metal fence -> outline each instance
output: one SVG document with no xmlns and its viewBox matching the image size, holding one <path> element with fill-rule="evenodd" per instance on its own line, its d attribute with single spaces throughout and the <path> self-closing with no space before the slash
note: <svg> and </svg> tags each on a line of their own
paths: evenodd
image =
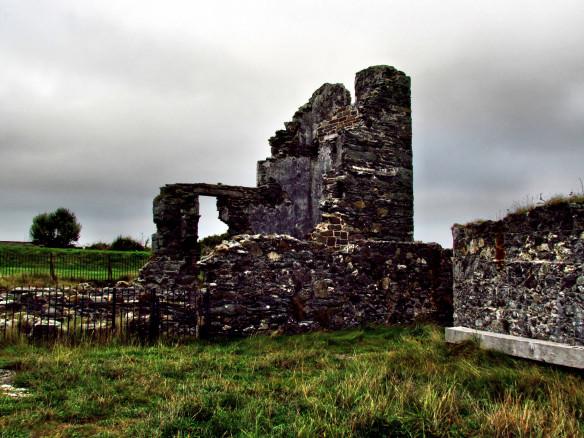
<svg viewBox="0 0 584 438">
<path fill-rule="evenodd" d="M 63 289 L 47 288 L 20 287 L 0 292 L 0 338 L 6 339 L 25 336 L 33 339 L 46 338 L 95 336 L 100 338 L 118 336 L 154 339 L 162 336 L 170 337 L 199 336 L 198 327 L 202 318 L 199 312 L 201 299 L 198 291 L 164 291 L 148 290 L 136 287 L 122 288 L 95 288 L 79 289 L 67 288 Z"/>
<path fill-rule="evenodd" d="M 24 279 L 39 278 L 54 282 L 66 280 L 71 281 L 82 281 L 89 280 L 106 281 L 127 280 L 135 277 L 150 257 L 150 253 L 124 253 L 80 252 L 72 253 L 47 251 L 37 254 L 20 254 L 9 249 L 0 248 L 0 275 L 7 278 Z"/>
</svg>

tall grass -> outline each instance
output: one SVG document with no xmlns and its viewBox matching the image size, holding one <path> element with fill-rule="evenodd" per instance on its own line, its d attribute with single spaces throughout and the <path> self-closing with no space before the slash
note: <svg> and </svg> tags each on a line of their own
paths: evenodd
<svg viewBox="0 0 584 438">
<path fill-rule="evenodd" d="M 430 326 L 408 327 L 378 327 L 329 333 L 171 344 L 160 343 L 150 346 L 86 343 L 82 349 L 59 344 L 49 346 L 17 342 L 5 345 L 0 356 L 0 367 L 16 371 L 15 386 L 28 388 L 29 397 L 20 399 L 0 398 L 0 436 L 135 436 L 140 437 L 203 436 L 273 437 L 488 436 L 584 436 L 584 380 L 581 373 L 514 359 L 480 349 L 472 343 L 452 346 L 445 344 L 442 329 Z"/>
<path fill-rule="evenodd" d="M 551 196 L 547 199 L 543 198 L 543 194 L 540 194 L 538 198 L 531 196 L 527 196 L 521 201 L 514 202 L 511 208 L 507 210 L 507 213 L 514 215 L 523 215 L 536 208 L 542 206 L 554 206 L 566 203 L 580 203 L 584 202 L 584 187 L 580 192 L 572 192 L 568 194 L 563 194 L 559 193 Z M 579 181 L 582 185 L 582 180 Z"/>
</svg>

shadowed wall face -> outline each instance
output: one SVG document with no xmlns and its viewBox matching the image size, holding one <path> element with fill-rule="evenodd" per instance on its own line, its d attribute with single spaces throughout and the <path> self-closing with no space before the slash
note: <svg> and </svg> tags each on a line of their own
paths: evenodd
<svg viewBox="0 0 584 438">
<path fill-rule="evenodd" d="M 338 329 L 374 323 L 387 324 L 410 324 L 415 322 L 430 321 L 443 325 L 452 325 L 452 279 L 451 250 L 444 250 L 439 245 L 408 242 L 362 241 L 347 245 L 342 250 L 330 251 L 328 247 L 282 235 L 240 235 L 219 245 L 198 263 L 206 279 L 200 290 L 207 304 L 205 311 L 205 323 L 200 332 L 212 335 L 246 335 L 275 332 L 296 333 L 322 329 Z"/>
</svg>

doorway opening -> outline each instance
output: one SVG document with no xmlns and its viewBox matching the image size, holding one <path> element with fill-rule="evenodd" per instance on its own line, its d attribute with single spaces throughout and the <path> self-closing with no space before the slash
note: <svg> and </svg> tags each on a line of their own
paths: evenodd
<svg viewBox="0 0 584 438">
<path fill-rule="evenodd" d="M 198 240 L 201 245 L 202 256 L 204 255 L 217 244 L 228 237 L 224 236 L 227 232 L 228 226 L 218 218 L 219 215 L 216 204 L 217 200 L 216 197 L 210 196 L 200 196 L 199 198 L 199 213 L 198 232 L 199 236 Z"/>
</svg>

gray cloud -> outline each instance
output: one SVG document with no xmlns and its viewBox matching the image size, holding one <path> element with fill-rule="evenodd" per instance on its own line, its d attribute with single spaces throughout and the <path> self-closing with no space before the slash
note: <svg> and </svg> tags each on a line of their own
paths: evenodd
<svg viewBox="0 0 584 438">
<path fill-rule="evenodd" d="M 432 234 L 444 243 L 448 240 L 447 223 L 468 221 L 479 218 L 496 218 L 505 214 L 509 208 L 522 202 L 580 189 L 579 179 L 583 175 L 581 163 L 584 158 L 584 78 L 580 75 L 584 62 L 577 54 L 584 39 L 584 32 L 569 25 L 574 17 L 567 18 L 566 29 L 556 27 L 557 34 L 547 39 L 529 42 L 510 39 L 503 45 L 479 44 L 480 34 L 460 45 L 446 63 L 435 65 L 418 75 L 418 90 L 414 76 L 414 142 L 416 189 L 416 226 L 423 231 L 416 236 L 425 240 Z M 545 34 L 554 34 L 549 28 Z M 561 36 L 562 31 L 570 36 Z"/>
<path fill-rule="evenodd" d="M 161 185 L 178 182 L 201 182 L 255 185 L 255 162 L 269 155 L 267 140 L 323 82 L 344 82 L 352 92 L 354 73 L 372 64 L 391 64 L 411 75 L 414 128 L 415 206 L 416 238 L 450 244 L 450 225 L 482 217 L 496 217 L 526 197 L 578 189 L 584 155 L 584 59 L 578 55 L 584 42 L 584 4 L 570 0 L 555 6 L 541 1 L 491 2 L 487 5 L 461 1 L 400 3 L 373 0 L 324 2 L 299 1 L 289 5 L 266 1 L 201 5 L 175 0 L 161 7 L 148 1 L 137 4 L 107 0 L 91 5 L 63 0 L 40 2 L 22 1 L 0 6 L 0 162 L 1 239 L 23 239 L 35 214 L 64 206 L 75 211 L 83 224 L 82 241 L 110 240 L 118 234 L 147 235 L 152 232 L 151 203 Z M 223 229 L 207 219 L 214 215 L 213 200 L 205 201 L 201 234 Z"/>
</svg>

